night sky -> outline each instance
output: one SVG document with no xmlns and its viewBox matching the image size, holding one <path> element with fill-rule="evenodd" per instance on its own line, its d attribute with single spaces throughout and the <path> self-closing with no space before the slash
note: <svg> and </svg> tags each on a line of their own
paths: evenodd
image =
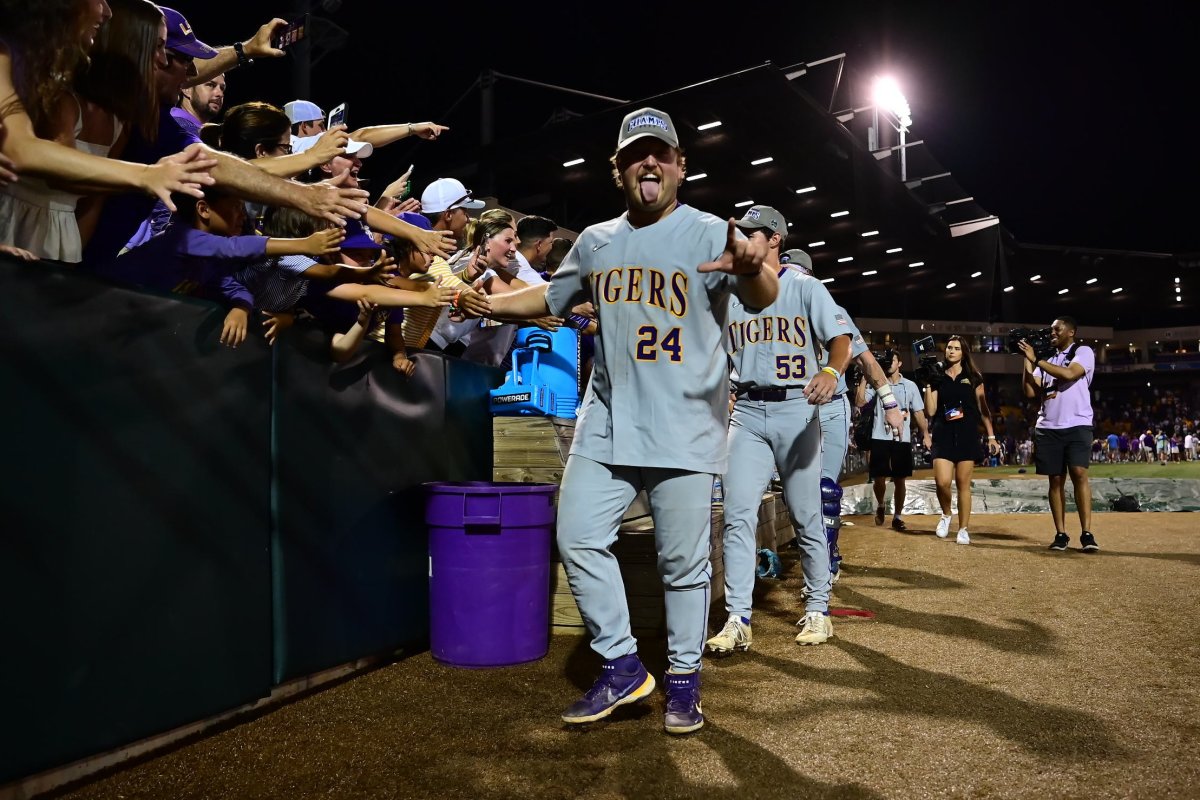
<svg viewBox="0 0 1200 800">
<path fill-rule="evenodd" d="M 445 113 L 484 68 L 625 99 L 637 99 L 769 61 L 782 67 L 847 52 L 849 89 L 882 72 L 897 75 L 912 107 L 913 131 L 960 184 L 1023 242 L 1179 253 L 1199 251 L 1200 114 L 1197 110 L 1195 39 L 1200 30 L 1200 4 L 1140 4 L 1109 16 L 1099 4 L 859 4 L 777 3 L 740 6 L 754 15 L 691 15 L 687 5 L 495 4 L 480 12 L 474 4 L 400 4 L 344 0 L 336 11 L 321 13 L 349 33 L 348 46 L 326 55 L 313 71 L 312 99 L 326 108 L 349 101 L 353 126 L 432 119 L 453 127 L 437 144 L 397 144 L 372 158 L 363 173 L 384 182 L 415 160 L 417 188 L 436 175 L 421 174 L 422 148 L 437 147 L 439 160 L 478 143 L 478 98 L 472 94 L 451 114 Z M 585 114 L 606 108 L 605 103 L 509 84 L 498 86 L 498 136 L 540 128 L 557 108 Z M 180 6 L 202 39 L 215 46 L 246 37 L 273 12 L 290 19 L 294 0 L 282 0 L 274 10 L 269 3 Z M 292 98 L 290 58 L 231 73 L 228 105 L 259 98 L 281 104 Z M 254 17 L 240 11 L 251 6 L 263 12 Z M 770 109 L 761 109 L 764 124 L 770 124 Z"/>
</svg>

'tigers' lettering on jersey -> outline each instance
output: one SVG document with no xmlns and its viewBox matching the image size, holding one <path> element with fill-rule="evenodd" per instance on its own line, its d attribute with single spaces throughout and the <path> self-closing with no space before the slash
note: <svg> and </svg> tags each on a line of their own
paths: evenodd
<svg viewBox="0 0 1200 800">
<path fill-rule="evenodd" d="M 664 273 L 656 269 L 637 266 L 623 266 L 595 272 L 591 275 L 593 286 L 593 296 L 597 303 L 614 304 L 621 302 L 641 303 L 667 311 L 676 318 L 683 318 L 687 313 L 688 274 L 680 271 L 672 272 L 669 279 Z"/>
<path fill-rule="evenodd" d="M 790 318 L 779 316 L 759 316 L 745 321 L 729 323 L 728 330 L 731 355 L 749 344 L 781 342 L 803 349 L 807 343 L 807 319 L 801 315 Z"/>
</svg>

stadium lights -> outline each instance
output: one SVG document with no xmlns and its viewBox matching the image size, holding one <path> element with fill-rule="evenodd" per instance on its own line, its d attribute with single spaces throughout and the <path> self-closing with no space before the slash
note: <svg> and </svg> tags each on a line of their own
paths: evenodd
<svg viewBox="0 0 1200 800">
<path fill-rule="evenodd" d="M 846 216 L 850 213 L 848 210 L 841 210 L 843 211 L 834 212 L 830 214 L 830 218 L 836 218 Z"/>
<path fill-rule="evenodd" d="M 864 238 L 875 236 L 879 234 L 879 230 L 873 230 L 867 231 L 859 234 Z"/>
<path fill-rule="evenodd" d="M 686 178 L 688 182 L 702 179 L 707 177 L 707 173 L 700 172 L 692 175 L 688 175 Z"/>
<path fill-rule="evenodd" d="M 773 157 L 765 157 L 753 160 L 749 163 L 753 166 L 756 166 L 765 164 L 773 161 Z"/>
<path fill-rule="evenodd" d="M 734 208 L 739 208 L 748 206 L 753 205 L 754 201 L 752 200 L 742 201 L 734 204 Z"/>
<path fill-rule="evenodd" d="M 1115 294 L 1122 292 L 1123 291 L 1123 287 L 1119 287 L 1114 289 L 1110 293 Z"/>
<path fill-rule="evenodd" d="M 1009 292 L 1013 291 L 1015 287 L 1011 285 L 1006 287 L 1003 290 L 1003 292 Z"/>
<path fill-rule="evenodd" d="M 563 163 L 563 167 L 570 167 L 578 165 L 584 163 L 585 159 L 581 158 L 577 158 Z"/>
<path fill-rule="evenodd" d="M 977 272 L 972 273 L 970 277 L 974 278 L 978 277 L 982 275 L 982 271 L 975 271 Z"/>
<path fill-rule="evenodd" d="M 1182 297 L 1177 295 L 1176 297 L 1176 301 L 1179 302 L 1183 301 L 1182 300 Z"/>
<path fill-rule="evenodd" d="M 1098 280 L 1099 279 L 1094 277 L 1086 281 L 1086 285 L 1091 285 L 1097 282 Z"/>
<path fill-rule="evenodd" d="M 854 256 L 849 256 L 843 257 L 837 259 L 837 263 L 843 263 L 848 262 L 853 260 Z"/>
<path fill-rule="evenodd" d="M 1175 288 L 1176 293 L 1180 293 L 1181 291 L 1181 287 L 1177 286 Z"/>
<path fill-rule="evenodd" d="M 820 280 L 823 284 L 827 284 L 831 283 L 835 281 L 835 278 L 828 278 Z"/>
<path fill-rule="evenodd" d="M 1042 276 L 1040 274 L 1036 274 L 1038 275 L 1031 276 L 1030 281 L 1035 281 L 1039 280 Z"/>
<path fill-rule="evenodd" d="M 697 127 L 698 131 L 703 131 L 718 127 L 722 125 L 722 121 L 713 121 L 708 123 L 702 124 Z"/>
<path fill-rule="evenodd" d="M 802 194 L 811 192 L 816 191 L 815 185 L 811 185 L 806 187 L 796 190 L 796 194 Z"/>
<path fill-rule="evenodd" d="M 958 285 L 954 282 L 950 282 L 952 283 L 947 284 L 945 288 L 947 289 L 951 289 L 957 286 L 955 285 Z"/>
<path fill-rule="evenodd" d="M 864 276 L 871 276 L 877 274 L 877 270 L 869 270 L 862 272 L 863 277 Z"/>
<path fill-rule="evenodd" d="M 812 242 L 807 245 L 811 248 L 813 248 L 825 245 L 827 243 L 824 241 L 815 241 L 817 242 Z"/>
<path fill-rule="evenodd" d="M 896 247 L 884 251 L 888 254 L 893 254 L 897 253 L 902 252 L 903 248 L 901 247 Z"/>
<path fill-rule="evenodd" d="M 895 78 L 888 76 L 875 78 L 872 95 L 874 105 L 895 115 L 899 122 L 901 127 L 906 128 L 912 126 L 911 109 Z"/>
<path fill-rule="evenodd" d="M 921 261 L 916 261 L 918 262 L 913 262 L 908 265 L 909 268 L 914 268 L 924 266 L 925 262 Z"/>
<path fill-rule="evenodd" d="M 1179 284 L 1180 283 L 1180 279 L 1179 277 L 1175 277 L 1174 280 L 1175 284 Z"/>
<path fill-rule="evenodd" d="M 1069 292 L 1069 289 L 1065 288 L 1060 290 L 1056 293 L 1059 295 L 1063 295 Z"/>
</svg>

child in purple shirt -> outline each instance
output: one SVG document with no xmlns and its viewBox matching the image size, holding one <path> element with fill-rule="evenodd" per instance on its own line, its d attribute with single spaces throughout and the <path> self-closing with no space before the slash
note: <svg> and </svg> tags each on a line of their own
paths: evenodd
<svg viewBox="0 0 1200 800">
<path fill-rule="evenodd" d="M 171 223 L 163 233 L 124 253 L 114 261 L 100 268 L 99 273 L 107 277 L 146 288 L 198 296 L 223 302 L 232 307 L 224 322 L 220 342 L 234 348 L 244 341 L 248 330 L 249 312 L 254 306 L 254 297 L 232 273 L 246 264 L 267 256 L 308 255 L 315 257 L 337 252 L 345 232 L 335 227 L 318 231 L 307 237 L 288 239 L 235 235 L 245 221 L 244 203 L 240 199 L 209 188 L 201 200 L 181 195 L 173 197 L 178 209 Z"/>
</svg>

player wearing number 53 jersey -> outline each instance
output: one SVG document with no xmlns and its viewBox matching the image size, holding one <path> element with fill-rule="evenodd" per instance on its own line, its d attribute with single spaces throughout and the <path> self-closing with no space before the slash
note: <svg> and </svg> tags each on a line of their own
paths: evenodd
<svg viewBox="0 0 1200 800">
<path fill-rule="evenodd" d="M 512 317 L 566 316 L 574 305 L 591 300 L 599 323 L 593 374 L 575 427 L 575 436 L 562 481 L 557 524 L 558 547 L 574 597 L 593 640 L 592 647 L 604 660 L 602 676 L 563 716 L 565 723 L 587 723 L 607 716 L 615 707 L 649 696 L 656 684 L 637 656 L 620 570 L 611 550 L 623 515 L 639 490 L 646 489 L 654 520 L 659 572 L 665 588 L 668 660 L 665 730 L 683 734 L 702 727 L 699 672 L 709 601 L 710 502 L 713 476 L 725 472 L 728 375 L 721 339 L 732 292 L 750 306 L 763 307 L 775 300 L 778 283 L 775 273 L 762 268 L 764 249 L 737 236 L 734 225 L 676 202 L 676 193 L 686 167 L 673 123 L 664 112 L 648 108 L 628 114 L 623 122 L 614 159 L 617 181 L 625 194 L 628 211 L 620 217 L 585 229 L 547 287 L 534 287 L 490 298 L 494 315 Z"/>
<path fill-rule="evenodd" d="M 850 358 L 850 325 L 822 283 L 779 263 L 779 247 L 787 230 L 785 218 L 773 208 L 754 205 L 737 225 L 754 241 L 762 239 L 769 245 L 764 267 L 775 270 L 781 282 L 776 302 L 760 311 L 733 302 L 725 340 L 732 364 L 732 378 L 737 396 L 729 429 L 729 468 L 724 478 L 724 554 L 727 621 L 722 631 L 707 642 L 709 649 L 720 654 L 749 648 L 751 642 L 750 621 L 755 568 L 755 536 L 761 499 L 776 468 L 781 476 L 785 498 L 800 540 L 807 593 L 806 614 L 796 641 L 801 644 L 820 644 L 833 633 L 827 616 L 830 587 L 829 551 L 824 528 L 820 523 L 821 430 L 816 408 L 830 399 Z M 830 351 L 830 366 L 823 369 L 818 365 L 818 343 Z"/>
</svg>

